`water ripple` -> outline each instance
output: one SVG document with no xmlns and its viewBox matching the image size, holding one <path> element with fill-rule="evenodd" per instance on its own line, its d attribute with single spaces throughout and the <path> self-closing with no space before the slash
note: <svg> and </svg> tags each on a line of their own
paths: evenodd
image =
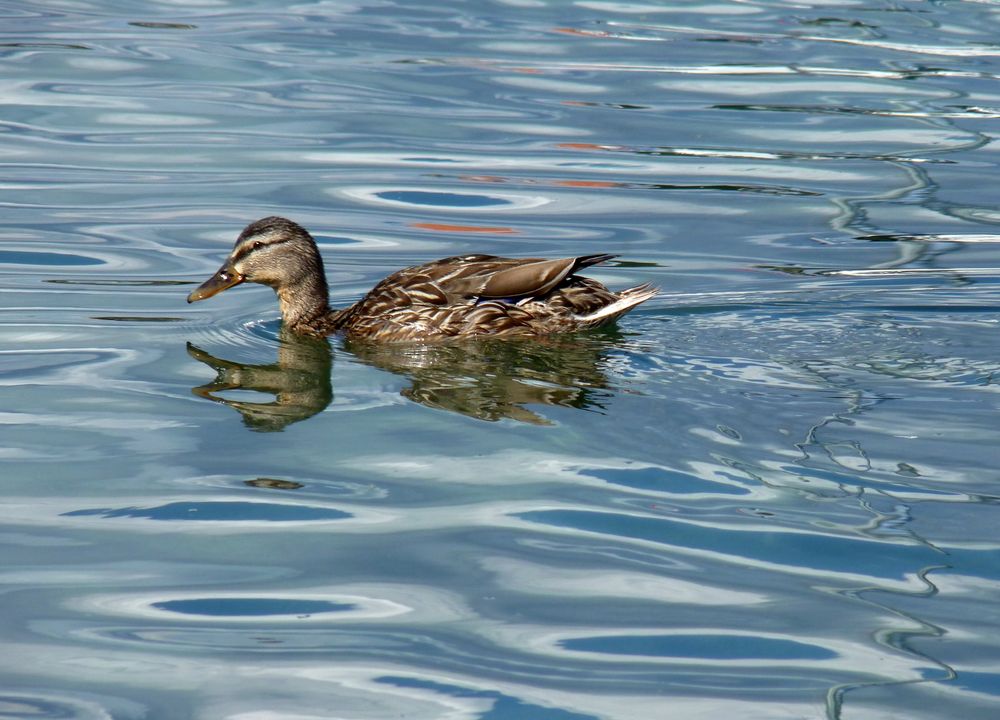
<svg viewBox="0 0 1000 720">
<path fill-rule="evenodd" d="M 16 717 L 263 717 L 367 716 L 580 718 L 693 717 L 994 717 L 997 679 L 991 663 L 997 552 L 993 522 L 1000 307 L 991 125 L 997 110 L 995 10 L 989 3 L 787 6 L 763 3 L 523 2 L 432 6 L 397 1 L 303 4 L 190 2 L 136 8 L 119 2 L 8 8 L 3 39 L 0 264 L 0 457 L 4 462 L 3 677 L 0 715 Z M 272 290 L 251 286 L 189 307 L 186 292 L 215 270 L 249 220 L 284 214 L 311 228 L 325 258 L 334 303 L 349 304 L 393 269 L 470 252 L 549 257 L 608 251 L 621 256 L 592 275 L 614 287 L 653 281 L 664 292 L 609 331 L 546 343 L 380 349 L 338 338 L 306 347 L 282 334 Z"/>
</svg>

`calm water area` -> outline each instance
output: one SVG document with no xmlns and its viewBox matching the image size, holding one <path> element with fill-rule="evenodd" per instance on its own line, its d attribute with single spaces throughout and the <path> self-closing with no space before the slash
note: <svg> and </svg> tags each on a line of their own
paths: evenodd
<svg viewBox="0 0 1000 720">
<path fill-rule="evenodd" d="M 316 2 L 209 0 L 15 0 L 0 7 L 0 718 L 315 720 L 983 719 L 1000 718 L 1000 20 L 1000 2 L 907 0 L 621 2 L 600 0 L 320 0 Z M 326 261 L 333 304 L 349 304 L 393 269 L 469 252 L 548 257 L 610 252 L 620 257 L 587 273 L 614 288 L 654 282 L 663 292 L 609 329 L 548 340 L 383 346 L 283 333 L 273 291 L 249 285 L 190 306 L 185 295 L 217 269 L 246 223 L 276 213 L 312 230 Z"/>
</svg>

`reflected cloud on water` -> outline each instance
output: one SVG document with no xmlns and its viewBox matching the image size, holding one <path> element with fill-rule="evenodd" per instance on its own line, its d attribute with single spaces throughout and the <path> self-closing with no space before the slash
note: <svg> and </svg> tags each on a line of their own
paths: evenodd
<svg viewBox="0 0 1000 720">
<path fill-rule="evenodd" d="M 614 329 L 588 335 L 521 340 L 479 339 L 454 343 L 389 345 L 345 340 L 342 347 L 356 361 L 406 378 L 408 383 L 399 394 L 426 407 L 441 409 L 485 421 L 513 420 L 536 425 L 553 424 L 537 407 L 557 407 L 599 411 L 614 391 L 607 375 L 613 351 L 624 345 L 624 336 Z M 265 432 L 277 431 L 322 412 L 333 400 L 333 350 L 327 340 L 298 336 L 284 330 L 280 332 L 277 363 L 254 364 L 222 359 L 188 342 L 188 355 L 217 371 L 214 381 L 192 388 L 193 394 L 229 406 L 240 413 L 248 429 Z M 226 395 L 229 391 L 247 391 L 274 396 L 270 402 Z"/>
</svg>

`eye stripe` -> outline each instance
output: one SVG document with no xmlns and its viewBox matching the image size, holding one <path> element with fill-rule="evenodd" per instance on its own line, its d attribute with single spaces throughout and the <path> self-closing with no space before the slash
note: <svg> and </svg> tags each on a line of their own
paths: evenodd
<svg viewBox="0 0 1000 720">
<path fill-rule="evenodd" d="M 245 244 L 235 252 L 231 259 L 234 262 L 241 260 L 251 253 L 260 249 L 266 246 L 271 246 L 281 244 L 288 241 L 284 239 L 276 239 L 266 242 L 257 239 L 248 245 Z"/>
</svg>

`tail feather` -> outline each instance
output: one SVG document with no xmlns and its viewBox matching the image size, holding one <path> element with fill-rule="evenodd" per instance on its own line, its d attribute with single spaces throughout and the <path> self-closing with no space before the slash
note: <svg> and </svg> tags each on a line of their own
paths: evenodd
<svg viewBox="0 0 1000 720">
<path fill-rule="evenodd" d="M 571 275 L 580 270 L 618 257 L 617 254 L 598 253 L 587 255 L 577 257 L 570 271 L 567 275 Z"/>
<path fill-rule="evenodd" d="M 621 291 L 617 300 L 589 314 L 576 316 L 576 320 L 584 327 L 594 327 L 614 321 L 640 304 L 652 298 L 659 292 L 659 288 L 647 283 Z"/>
</svg>

